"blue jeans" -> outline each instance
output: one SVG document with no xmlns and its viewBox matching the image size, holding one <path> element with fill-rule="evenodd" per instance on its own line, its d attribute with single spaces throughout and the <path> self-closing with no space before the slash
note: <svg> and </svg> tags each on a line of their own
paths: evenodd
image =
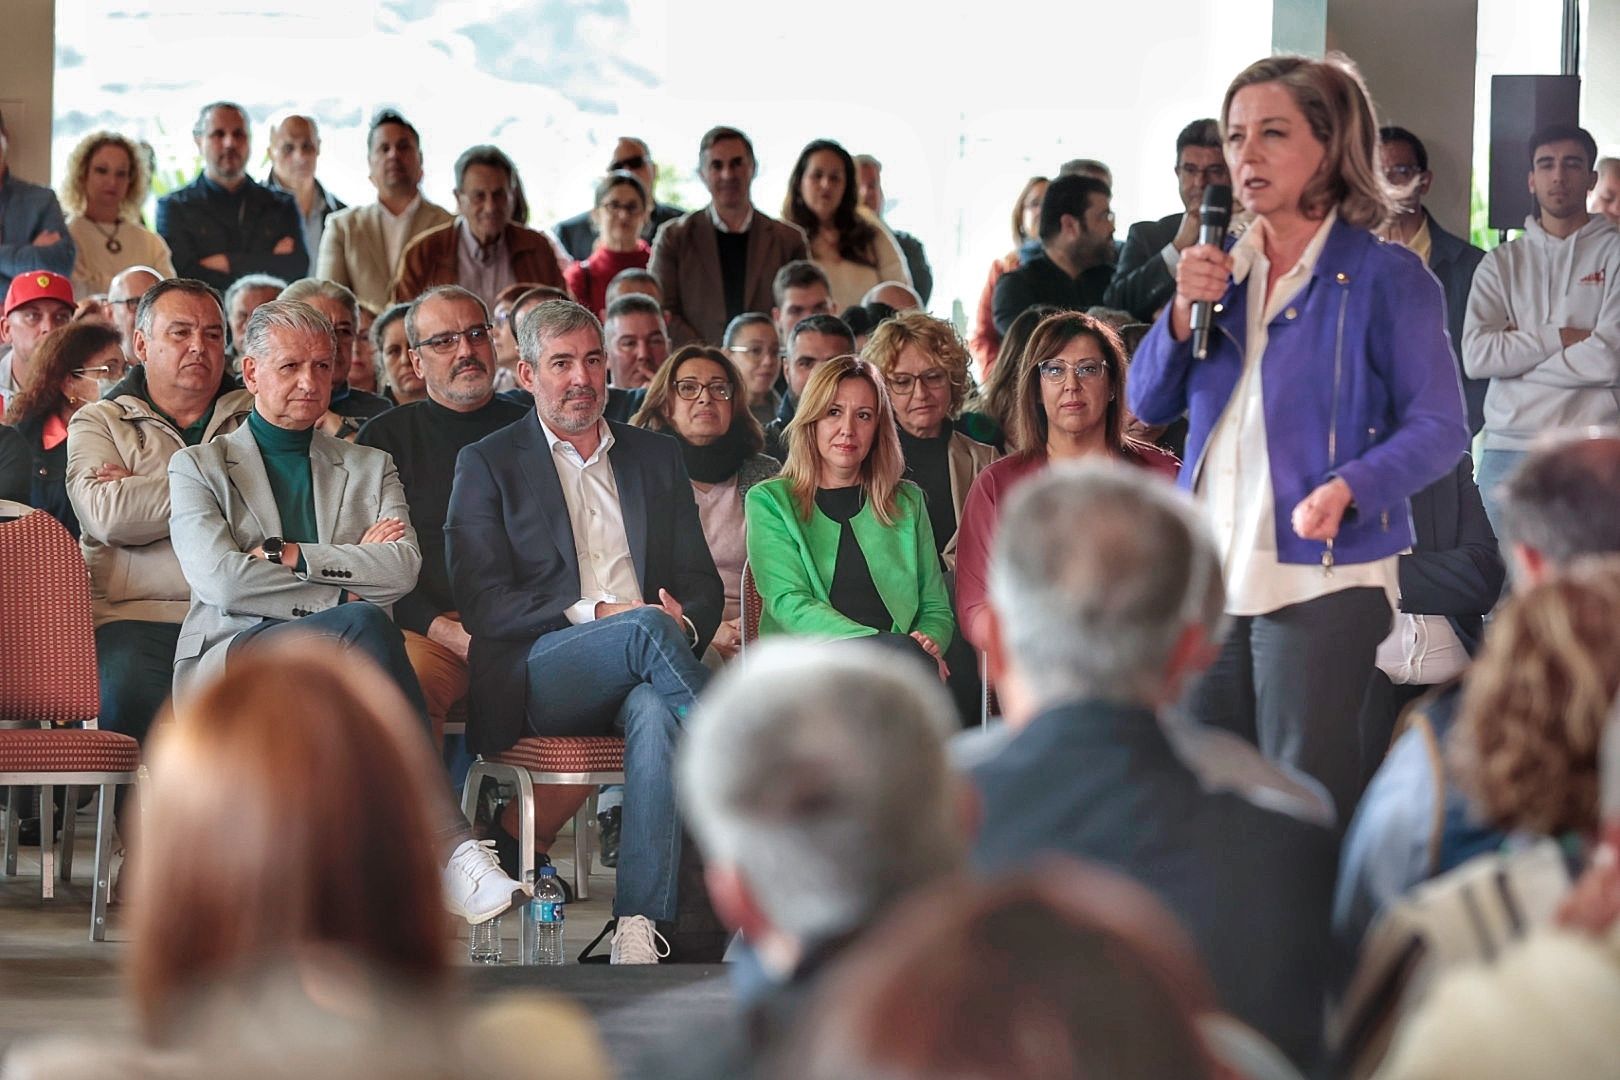
<svg viewBox="0 0 1620 1080">
<path fill-rule="evenodd" d="M 527 727 L 535 735 L 564 736 L 622 734 L 626 741 L 624 760 L 625 788 L 614 911 L 616 916 L 642 915 L 655 920 L 675 920 L 681 837 L 677 819 L 673 775 L 674 746 L 679 728 L 710 675 L 688 646 L 683 628 L 656 607 L 644 607 L 549 633 L 538 639 L 528 655 Z"/>
<path fill-rule="evenodd" d="M 1527 455 L 1528 451 L 1486 449 L 1481 451 L 1476 469 L 1476 481 L 1487 516 L 1496 535 L 1502 542 L 1505 556 L 1507 539 L 1504 535 L 1501 513 L 1501 486 L 1516 470 Z"/>
</svg>

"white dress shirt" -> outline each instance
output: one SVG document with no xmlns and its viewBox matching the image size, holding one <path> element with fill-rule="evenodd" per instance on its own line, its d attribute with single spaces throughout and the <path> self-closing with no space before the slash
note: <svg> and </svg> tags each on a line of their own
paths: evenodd
<svg viewBox="0 0 1620 1080">
<path fill-rule="evenodd" d="M 616 480 L 607 454 L 615 441 L 607 422 L 599 420 L 599 444 L 591 456 L 584 460 L 573 446 L 555 433 L 542 419 L 541 426 L 549 445 L 570 518 L 580 579 L 580 599 L 565 611 L 570 622 L 576 624 L 594 621 L 597 602 L 622 603 L 642 600 L 638 575 L 630 552 Z"/>
<path fill-rule="evenodd" d="M 397 215 L 391 212 L 385 204 L 379 201 L 378 205 L 381 212 L 381 222 L 388 268 L 391 275 L 397 273 L 404 248 L 411 238 L 410 226 L 415 214 L 422 204 L 422 197 L 419 191 L 411 202 Z"/>
<path fill-rule="evenodd" d="M 1261 615 L 1349 588 L 1370 586 L 1384 589 L 1395 607 L 1397 560 L 1394 556 L 1368 563 L 1336 564 L 1328 571 L 1317 565 L 1279 562 L 1275 530 L 1275 501 L 1269 462 L 1262 389 L 1262 361 L 1269 341 L 1268 326 L 1280 313 L 1293 318 L 1291 303 L 1309 280 L 1338 213 L 1330 211 L 1294 267 L 1279 278 L 1268 300 L 1266 293 L 1270 267 L 1264 251 L 1265 225 L 1257 221 L 1232 248 L 1234 283 L 1247 285 L 1247 338 L 1242 375 L 1209 440 L 1195 493 L 1208 515 L 1225 575 L 1228 614 L 1239 616 Z"/>
</svg>

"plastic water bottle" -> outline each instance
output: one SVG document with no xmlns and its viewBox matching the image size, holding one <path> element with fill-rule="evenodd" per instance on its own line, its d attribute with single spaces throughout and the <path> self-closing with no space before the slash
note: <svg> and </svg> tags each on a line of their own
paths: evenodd
<svg viewBox="0 0 1620 1080">
<path fill-rule="evenodd" d="M 548 865 L 540 868 L 533 887 L 533 897 L 524 907 L 525 937 L 530 949 L 526 962 L 531 965 L 562 965 L 566 963 L 563 938 L 565 896 L 554 867 Z"/>
<path fill-rule="evenodd" d="M 469 929 L 469 961 L 478 964 L 500 964 L 503 956 L 500 918 L 496 917 L 481 923 L 471 925 Z"/>
</svg>

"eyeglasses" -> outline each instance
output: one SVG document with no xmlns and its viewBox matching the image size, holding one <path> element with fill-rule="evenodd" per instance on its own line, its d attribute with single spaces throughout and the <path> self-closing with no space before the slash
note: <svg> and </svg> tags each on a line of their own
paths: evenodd
<svg viewBox="0 0 1620 1080">
<path fill-rule="evenodd" d="M 414 349 L 428 351 L 440 357 L 452 355 L 463 338 L 475 349 L 490 346 L 492 326 L 486 323 L 473 325 L 461 331 L 446 332 L 416 343 Z"/>
<path fill-rule="evenodd" d="M 1410 182 L 1413 178 L 1422 174 L 1425 170 L 1413 165 L 1400 164 L 1389 166 L 1383 170 L 1386 180 L 1393 184 L 1402 185 Z"/>
<path fill-rule="evenodd" d="M 609 212 L 630 215 L 638 214 L 644 212 L 644 205 L 639 203 L 635 204 L 612 200 L 599 204 L 599 208 Z"/>
<path fill-rule="evenodd" d="M 97 380 L 110 375 L 113 370 L 111 366 L 95 366 L 91 367 L 74 369 L 70 373 L 74 378 L 87 378 Z"/>
<path fill-rule="evenodd" d="M 1038 369 L 1042 378 L 1048 382 L 1059 383 L 1065 382 L 1071 370 L 1078 381 L 1083 382 L 1094 380 L 1102 376 L 1106 370 L 1106 365 L 1096 361 L 1078 362 L 1072 365 L 1059 360 L 1049 360 L 1039 364 Z"/>
<path fill-rule="evenodd" d="M 886 377 L 887 384 L 892 393 L 899 396 L 910 396 L 919 383 L 928 391 L 935 391 L 955 382 L 944 369 L 936 368 L 920 374 L 898 373 Z"/>
<path fill-rule="evenodd" d="M 123 306 L 129 311 L 134 311 L 138 306 L 141 300 L 141 296 L 136 296 L 125 299 L 114 300 L 110 299 L 106 301 L 110 306 Z"/>
<path fill-rule="evenodd" d="M 698 400 L 706 390 L 714 400 L 729 401 L 733 396 L 733 388 L 729 382 L 718 379 L 705 383 L 695 379 L 682 379 L 675 382 L 675 391 L 680 398 L 687 400 Z"/>
<path fill-rule="evenodd" d="M 1207 184 L 1225 183 L 1229 178 L 1229 170 L 1225 164 L 1217 164 L 1201 167 L 1190 162 L 1181 164 L 1176 168 L 1179 174 L 1189 179 L 1200 177 Z"/>
<path fill-rule="evenodd" d="M 634 171 L 644 168 L 647 164 L 647 159 L 642 154 L 614 161 L 609 165 L 609 171 Z"/>
<path fill-rule="evenodd" d="M 727 351 L 736 355 L 744 355 L 757 362 L 773 357 L 779 358 L 783 355 L 780 349 L 772 349 L 761 344 L 747 346 L 741 345 L 728 346 Z"/>
</svg>

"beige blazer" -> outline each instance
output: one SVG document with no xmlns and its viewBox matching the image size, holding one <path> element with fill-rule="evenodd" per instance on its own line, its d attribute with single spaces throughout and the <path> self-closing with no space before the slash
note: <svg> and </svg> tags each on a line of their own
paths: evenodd
<svg viewBox="0 0 1620 1080">
<path fill-rule="evenodd" d="M 947 456 L 952 498 L 958 530 L 948 541 L 940 554 L 948 570 L 954 570 L 960 534 L 960 524 L 966 499 L 978 474 L 1000 457 L 1001 453 L 994 447 L 977 441 L 958 431 L 953 433 L 949 443 Z"/>
<path fill-rule="evenodd" d="M 331 214 L 326 220 L 316 264 L 315 276 L 342 284 L 351 289 L 361 302 L 379 313 L 391 303 L 391 286 L 398 268 L 387 263 L 382 207 L 377 202 L 350 208 Z M 413 216 L 402 252 L 422 233 L 452 220 L 450 212 L 424 198 Z"/>
<path fill-rule="evenodd" d="M 649 267 L 661 285 L 673 346 L 699 341 L 718 346 L 728 321 L 714 225 L 706 207 L 664 223 L 655 237 Z M 768 217 L 756 208 L 749 231 L 743 310 L 769 314 L 774 306 L 772 285 L 776 272 L 789 261 L 809 258 L 805 235 L 797 226 Z"/>
</svg>

